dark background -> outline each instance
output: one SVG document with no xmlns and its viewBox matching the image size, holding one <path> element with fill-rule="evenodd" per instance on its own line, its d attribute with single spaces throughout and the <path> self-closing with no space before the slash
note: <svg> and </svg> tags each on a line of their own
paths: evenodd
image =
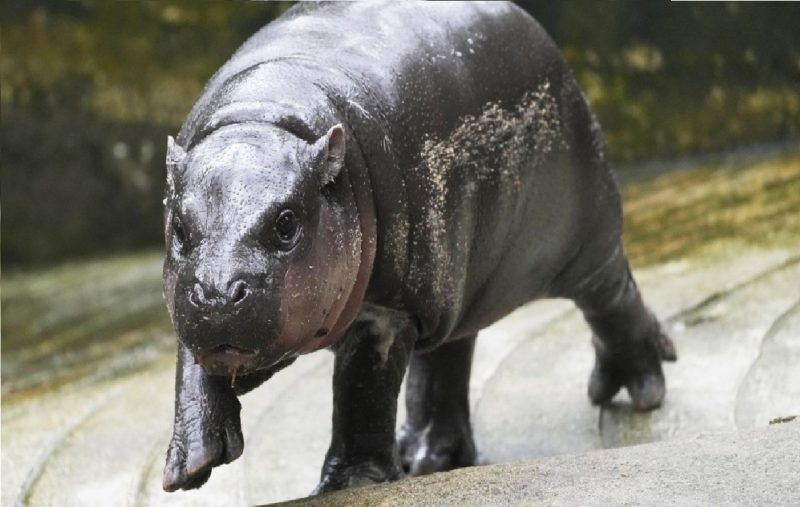
<svg viewBox="0 0 800 507">
<path fill-rule="evenodd" d="M 5 0 L 2 4 L 0 79 L 2 178 L 2 267 L 14 269 L 115 252 L 158 246 L 161 240 L 161 214 L 166 136 L 175 133 L 209 77 L 251 33 L 286 9 L 289 3 L 189 2 L 114 2 Z M 603 125 L 613 161 L 629 168 L 646 161 L 800 137 L 800 5 L 792 3 L 690 3 L 578 0 L 562 2 L 519 3 L 538 19 L 558 43 Z"/>
</svg>

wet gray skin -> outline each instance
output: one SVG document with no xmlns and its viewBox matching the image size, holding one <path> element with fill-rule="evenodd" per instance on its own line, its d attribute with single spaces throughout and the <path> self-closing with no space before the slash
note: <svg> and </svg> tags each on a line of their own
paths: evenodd
<svg viewBox="0 0 800 507">
<path fill-rule="evenodd" d="M 333 434 L 316 493 L 474 464 L 475 456 L 467 397 L 475 333 L 528 301 L 549 296 L 574 299 L 593 331 L 597 358 L 588 392 L 592 403 L 605 403 L 625 386 L 638 410 L 656 409 L 666 392 L 660 361 L 675 358 L 675 349 L 644 305 L 622 251 L 620 199 L 606 161 L 599 127 L 553 42 L 533 19 L 512 4 L 498 3 L 359 3 L 298 5 L 252 37 L 212 78 L 169 149 L 166 224 L 165 296 L 179 338 L 174 431 L 164 475 L 164 489 L 193 489 L 205 483 L 213 467 L 237 458 L 243 449 L 237 396 L 257 386 L 301 354 L 328 347 L 335 351 Z M 397 394 L 408 368 L 407 420 L 398 436 L 394 435 Z"/>
<path fill-rule="evenodd" d="M 228 375 L 238 370 L 245 374 L 326 345 L 329 332 L 334 329 L 357 277 L 361 236 L 352 195 L 335 195 L 331 183 L 342 167 L 344 139 L 340 125 L 331 129 L 321 142 L 311 146 L 276 126 L 243 124 L 221 128 L 198 144 L 188 156 L 172 143 L 170 171 L 172 182 L 167 207 L 169 255 L 165 272 L 167 302 L 181 340 L 210 374 Z M 313 245 L 329 245 L 325 251 Z"/>
</svg>

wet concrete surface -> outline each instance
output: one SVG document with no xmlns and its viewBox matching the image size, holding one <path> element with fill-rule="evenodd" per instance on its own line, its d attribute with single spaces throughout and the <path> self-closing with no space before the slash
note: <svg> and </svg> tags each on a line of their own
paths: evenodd
<svg viewBox="0 0 800 507">
<path fill-rule="evenodd" d="M 215 469 L 208 484 L 198 491 L 168 494 L 161 491 L 161 473 L 172 423 L 174 371 L 173 337 L 163 318 L 158 285 L 159 256 L 151 254 L 68 268 L 38 284 L 22 277 L 3 279 L 2 505 L 228 505 L 261 504 L 305 496 L 315 485 L 330 433 L 332 354 L 323 351 L 304 357 L 242 400 L 245 452 L 237 462 Z M 778 224 L 771 201 L 763 218 L 750 207 L 728 209 L 745 220 L 772 220 L 781 241 L 764 240 L 762 246 L 713 233 L 714 242 L 695 245 L 683 255 L 671 254 L 634 270 L 650 307 L 663 319 L 678 348 L 679 362 L 665 365 L 668 393 L 663 408 L 649 414 L 633 413 L 623 392 L 608 407 L 591 407 L 585 392 L 593 357 L 588 328 L 568 301 L 542 301 L 523 307 L 480 334 L 470 388 L 474 428 L 481 464 L 494 464 L 548 458 L 530 465 L 545 472 L 561 503 L 582 502 L 590 490 L 613 502 L 623 501 L 626 481 L 618 480 L 606 491 L 598 473 L 588 489 L 580 479 L 581 471 L 602 469 L 602 456 L 612 456 L 614 463 L 644 463 L 646 447 L 631 447 L 607 454 L 592 451 L 659 441 L 673 441 L 688 453 L 706 434 L 764 429 L 771 419 L 800 413 L 800 235 L 785 239 L 798 217 L 784 217 Z M 747 476 L 748 456 L 754 457 L 752 481 L 762 480 L 774 456 L 789 459 L 776 447 L 760 462 L 754 448 L 729 443 L 723 456 L 709 460 L 704 480 L 725 480 L 724 455 L 731 456 L 741 478 Z M 658 183 L 627 199 L 633 209 L 672 202 Z M 757 181 L 779 181 L 797 190 L 797 160 L 794 171 L 779 177 L 737 176 L 743 189 Z M 522 483 L 518 472 L 508 468 L 508 478 L 486 486 L 485 493 Z M 691 229 L 684 216 L 678 225 L 662 222 L 664 237 L 674 239 L 682 228 Z M 656 243 L 651 233 L 632 225 L 634 245 Z M 659 474 L 658 461 L 641 464 L 642 480 L 651 481 Z M 50 305 L 59 311 L 37 323 L 35 314 Z M 480 483 L 493 468 L 460 476 Z M 92 286 L 104 288 L 99 302 L 84 295 Z M 61 290 L 67 303 L 40 301 Z M 666 461 L 663 469 L 683 466 L 677 461 Z M 705 503 L 704 497 L 694 496 L 686 501 Z M 706 452 L 698 443 L 697 460 Z"/>
</svg>

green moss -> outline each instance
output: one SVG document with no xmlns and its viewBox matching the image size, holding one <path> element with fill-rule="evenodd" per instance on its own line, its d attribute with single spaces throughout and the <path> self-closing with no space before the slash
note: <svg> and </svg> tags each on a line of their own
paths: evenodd
<svg viewBox="0 0 800 507">
<path fill-rule="evenodd" d="M 800 245 L 800 155 L 782 155 L 742 167 L 719 165 L 668 173 L 648 182 L 626 185 L 623 189 L 625 216 L 624 238 L 626 251 L 634 264 L 641 266 L 693 255 L 711 248 L 727 248 L 734 244 L 763 247 L 771 247 Z"/>
</svg>

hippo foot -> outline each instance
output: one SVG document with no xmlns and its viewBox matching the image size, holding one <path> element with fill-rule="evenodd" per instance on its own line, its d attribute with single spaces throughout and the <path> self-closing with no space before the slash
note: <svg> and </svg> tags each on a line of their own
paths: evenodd
<svg viewBox="0 0 800 507">
<path fill-rule="evenodd" d="M 417 429 L 406 423 L 398 433 L 398 439 L 401 461 L 406 472 L 414 476 L 449 470 L 474 465 L 476 460 L 476 450 L 468 417 L 460 417 L 447 420 L 441 420 L 433 421 L 423 428 Z"/>
<path fill-rule="evenodd" d="M 163 490 L 170 492 L 180 489 L 187 490 L 199 488 L 209 479 L 213 467 L 233 461 L 241 455 L 244 447 L 239 415 L 240 409 L 238 400 L 231 398 L 237 406 L 212 414 L 205 413 L 193 414 L 198 417 L 181 417 L 175 424 L 173 436 L 168 448 L 166 464 L 163 475 Z"/>
<path fill-rule="evenodd" d="M 335 458 L 328 458 L 324 466 L 320 482 L 311 494 L 316 495 L 344 489 L 397 480 L 404 476 L 403 472 L 396 460 L 382 460 L 370 459 L 356 462 Z"/>
<path fill-rule="evenodd" d="M 626 351 L 613 354 L 597 354 L 596 362 L 590 377 L 588 393 L 592 404 L 599 405 L 608 402 L 624 386 L 628 391 L 635 409 L 644 412 L 660 407 L 666 392 L 665 381 L 660 361 L 673 361 L 677 358 L 674 345 L 666 335 L 660 334 L 655 340 L 644 340 L 634 345 L 628 343 Z"/>
</svg>

